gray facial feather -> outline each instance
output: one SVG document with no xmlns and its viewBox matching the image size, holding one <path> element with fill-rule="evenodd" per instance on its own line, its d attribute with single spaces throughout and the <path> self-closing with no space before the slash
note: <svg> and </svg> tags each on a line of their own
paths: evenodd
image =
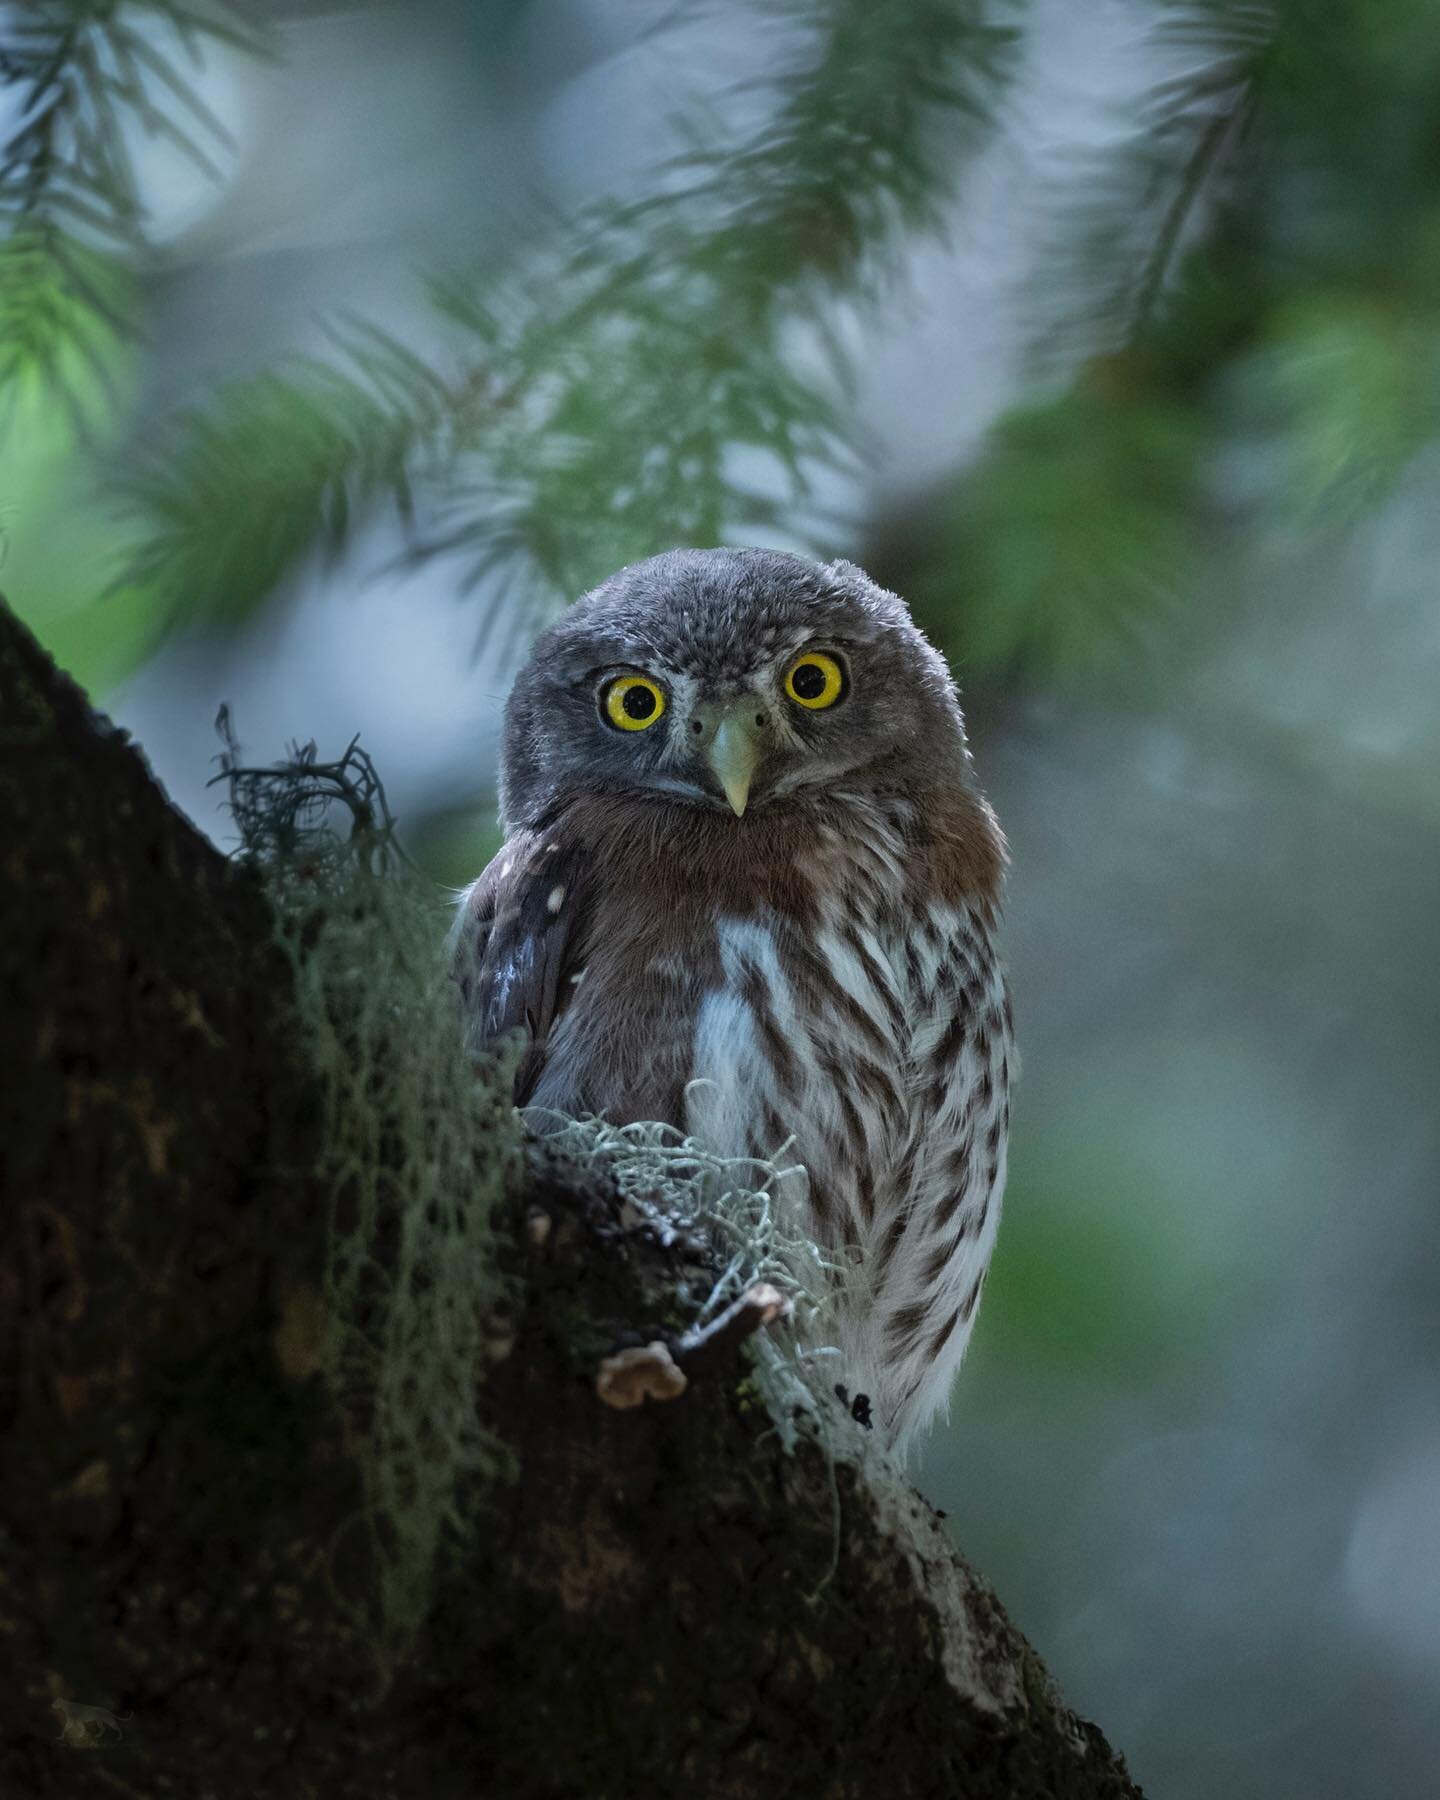
<svg viewBox="0 0 1440 1800">
<path fill-rule="evenodd" d="M 816 563 L 796 555 L 767 549 L 673 550 L 617 572 L 577 602 L 534 646 L 506 708 L 501 787 L 502 816 L 507 830 L 534 825 L 579 793 L 678 794 L 705 806 L 724 803 L 686 741 L 689 706 L 701 701 L 726 701 L 751 688 L 773 723 L 752 803 L 757 807 L 803 796 L 805 788 L 843 780 L 879 791 L 973 785 L 958 696 L 944 661 L 915 626 L 903 601 L 848 562 Z M 600 718 L 596 695 L 607 670 L 647 673 L 664 687 L 671 702 L 659 723 L 644 732 L 620 732 Z M 806 711 L 784 698 L 780 685 L 794 655 L 810 645 L 838 650 L 849 667 L 847 698 L 823 712 Z"/>
</svg>

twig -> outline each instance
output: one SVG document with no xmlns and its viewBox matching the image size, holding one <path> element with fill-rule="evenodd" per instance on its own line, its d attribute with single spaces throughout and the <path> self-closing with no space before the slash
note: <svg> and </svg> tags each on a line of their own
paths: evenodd
<svg viewBox="0 0 1440 1800">
<path fill-rule="evenodd" d="M 788 1317 L 792 1309 L 792 1302 L 769 1282 L 756 1282 L 713 1320 L 703 1326 L 693 1329 L 670 1346 L 674 1361 L 691 1374 L 718 1367 L 733 1356 L 741 1342 L 778 1318 Z"/>
</svg>

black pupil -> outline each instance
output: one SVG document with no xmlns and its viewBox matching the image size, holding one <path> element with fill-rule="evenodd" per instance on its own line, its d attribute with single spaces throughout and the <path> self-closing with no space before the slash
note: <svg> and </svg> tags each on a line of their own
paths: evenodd
<svg viewBox="0 0 1440 1800">
<path fill-rule="evenodd" d="M 797 667 L 792 676 L 793 691 L 802 699 L 811 700 L 819 698 L 824 692 L 826 685 L 826 672 L 817 662 L 804 662 Z"/>
<path fill-rule="evenodd" d="M 627 688 L 622 697 L 622 708 L 626 716 L 634 720 L 643 720 L 652 716 L 656 706 L 656 699 L 652 690 L 645 686 L 637 684 Z"/>
</svg>

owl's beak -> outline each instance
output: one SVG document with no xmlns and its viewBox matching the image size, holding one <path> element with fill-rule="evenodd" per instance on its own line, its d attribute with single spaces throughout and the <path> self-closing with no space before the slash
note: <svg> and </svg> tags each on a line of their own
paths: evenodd
<svg viewBox="0 0 1440 1800">
<path fill-rule="evenodd" d="M 708 749 L 708 761 L 737 817 L 745 813 L 755 769 L 760 761 L 762 747 L 753 718 L 754 701 L 750 699 L 739 703 L 721 718 Z"/>
</svg>

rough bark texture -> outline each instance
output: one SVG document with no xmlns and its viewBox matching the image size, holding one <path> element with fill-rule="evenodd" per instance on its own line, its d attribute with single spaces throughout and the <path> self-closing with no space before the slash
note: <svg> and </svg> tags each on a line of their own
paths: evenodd
<svg viewBox="0 0 1440 1800">
<path fill-rule="evenodd" d="M 860 1452 L 784 1451 L 733 1344 L 696 1358 L 681 1398 L 620 1412 L 596 1400 L 596 1367 L 617 1345 L 680 1340 L 668 1247 L 628 1224 L 614 1196 L 537 1157 L 500 1210 L 497 1251 L 510 1277 L 495 1359 L 476 1402 L 512 1464 L 506 1477 L 465 1489 L 466 1534 L 449 1554 L 429 1624 L 383 1699 L 353 1606 L 369 1575 L 343 1529 L 360 1504 L 355 1447 L 315 1366 L 312 1310 L 324 1248 L 312 1083 L 263 893 L 172 810 L 123 735 L 99 718 L 0 606 L 0 1431 L 0 1792 L 7 1796 L 374 1797 L 844 1796 L 1119 1797 L 1138 1793 L 1099 1733 L 1063 1708 L 1037 1659 L 918 1495 L 868 1479 Z M 121 1729 L 63 1730 L 57 1697 L 112 1709 Z"/>
</svg>

